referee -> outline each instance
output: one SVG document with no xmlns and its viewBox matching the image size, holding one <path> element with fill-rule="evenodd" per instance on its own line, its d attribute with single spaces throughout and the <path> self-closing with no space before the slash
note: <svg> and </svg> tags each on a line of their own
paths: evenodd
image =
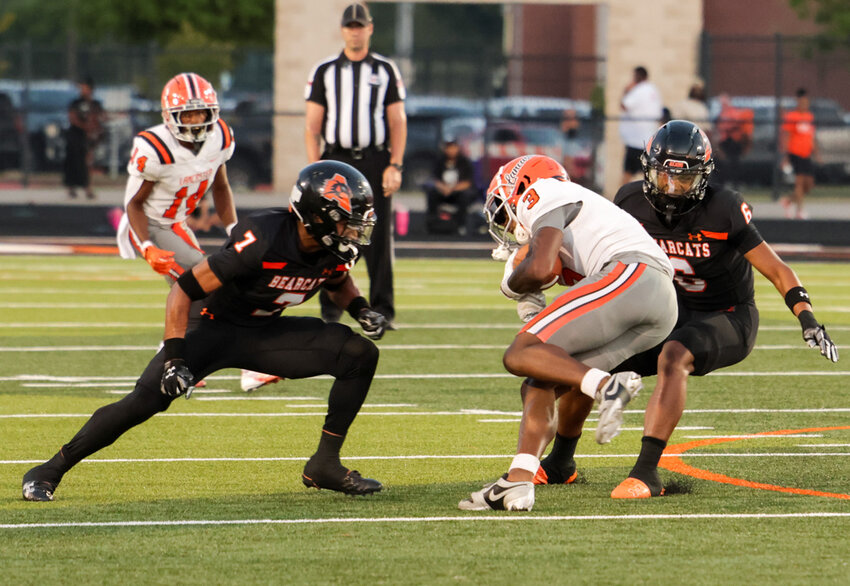
<svg viewBox="0 0 850 586">
<path fill-rule="evenodd" d="M 342 36 L 345 46 L 341 54 L 319 62 L 310 73 L 306 89 L 306 117 L 305 140 L 308 161 L 312 163 L 320 159 L 338 160 L 350 164 L 365 175 L 375 194 L 374 206 L 377 220 L 370 244 L 363 252 L 370 281 L 370 303 L 373 309 L 383 314 L 391 325 L 395 317 L 392 259 L 392 195 L 401 185 L 403 159 L 407 134 L 407 123 L 404 108 L 405 89 L 397 67 L 391 60 L 370 50 L 370 38 L 374 29 L 371 16 L 366 6 L 355 2 L 344 10 L 341 23 Z M 341 313 L 323 290 L 320 296 L 323 320 L 338 321 Z"/>
</svg>

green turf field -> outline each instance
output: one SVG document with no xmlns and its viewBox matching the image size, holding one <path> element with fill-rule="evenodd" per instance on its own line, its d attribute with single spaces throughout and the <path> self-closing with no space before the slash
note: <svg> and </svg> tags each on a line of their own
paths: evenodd
<svg viewBox="0 0 850 586">
<path fill-rule="evenodd" d="M 642 413 L 655 379 L 630 406 L 622 435 L 603 448 L 593 442 L 593 414 L 578 448 L 579 481 L 571 486 L 538 488 L 535 509 L 528 513 L 468 513 L 457 510 L 457 502 L 504 472 L 515 449 L 519 410 L 519 381 L 503 372 L 500 355 L 519 327 L 512 303 L 498 293 L 501 264 L 482 260 L 398 260 L 397 267 L 398 330 L 380 340 L 381 356 L 375 384 L 343 450 L 343 462 L 385 483 L 385 492 L 363 499 L 303 488 L 299 472 L 317 444 L 330 379 L 286 381 L 247 395 L 240 391 L 237 370 L 222 371 L 208 379 L 208 387 L 130 432 L 68 473 L 50 504 L 21 501 L 20 480 L 25 470 L 53 455 L 97 407 L 128 393 L 161 338 L 166 286 L 144 263 L 105 257 L 0 257 L 0 515 L 0 573 L 8 584 L 235 584 L 429 584 L 433 583 L 678 584 L 846 584 L 850 582 L 850 409 L 848 354 L 835 366 L 804 346 L 798 326 L 771 285 L 759 276 L 756 289 L 762 320 L 756 349 L 744 363 L 690 383 L 687 410 L 670 445 L 737 436 L 735 440 L 696 446 L 681 457 L 682 463 L 715 475 L 712 480 L 661 470 L 671 496 L 638 502 L 614 501 L 607 495 L 629 472 L 640 445 Z M 816 312 L 840 347 L 850 339 L 850 266 L 835 264 L 794 264 L 814 300 Z M 316 301 L 294 309 L 295 313 L 318 314 Z M 753 434 L 785 430 L 808 430 L 770 436 Z"/>
</svg>

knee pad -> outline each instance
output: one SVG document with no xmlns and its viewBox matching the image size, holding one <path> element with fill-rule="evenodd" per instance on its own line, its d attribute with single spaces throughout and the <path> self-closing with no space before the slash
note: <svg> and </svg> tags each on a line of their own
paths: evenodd
<svg viewBox="0 0 850 586">
<path fill-rule="evenodd" d="M 337 370 L 339 374 L 338 378 L 353 378 L 373 375 L 376 369 L 379 356 L 379 351 L 376 345 L 366 338 L 352 332 L 344 344 L 340 352 Z"/>
</svg>

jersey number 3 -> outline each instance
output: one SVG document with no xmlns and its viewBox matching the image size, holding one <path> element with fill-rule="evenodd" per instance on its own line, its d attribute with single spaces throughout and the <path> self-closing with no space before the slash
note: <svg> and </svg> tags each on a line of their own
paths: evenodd
<svg viewBox="0 0 850 586">
<path fill-rule="evenodd" d="M 682 257 L 670 256 L 669 259 L 675 271 L 674 280 L 678 286 L 688 293 L 699 293 L 706 290 L 707 284 L 704 279 L 694 277 L 695 272 L 692 266 L 688 260 Z"/>
</svg>

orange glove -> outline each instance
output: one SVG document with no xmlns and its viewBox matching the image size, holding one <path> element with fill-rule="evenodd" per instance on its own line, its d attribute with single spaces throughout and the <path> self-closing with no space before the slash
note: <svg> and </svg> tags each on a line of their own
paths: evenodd
<svg viewBox="0 0 850 586">
<path fill-rule="evenodd" d="M 158 248 L 149 241 L 146 241 L 142 246 L 143 255 L 145 259 L 157 273 L 164 275 L 168 275 L 176 263 L 174 259 L 174 252 L 165 250 Z"/>
</svg>

